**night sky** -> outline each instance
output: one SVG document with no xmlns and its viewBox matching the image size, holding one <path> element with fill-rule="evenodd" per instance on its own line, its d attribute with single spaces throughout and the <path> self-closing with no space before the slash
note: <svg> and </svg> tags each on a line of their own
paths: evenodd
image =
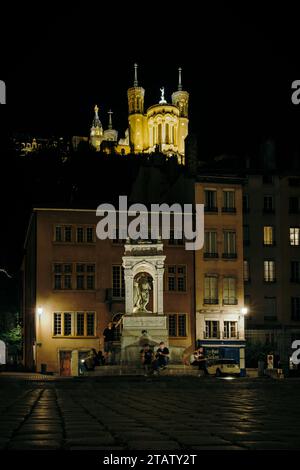
<svg viewBox="0 0 300 470">
<path fill-rule="evenodd" d="M 117 2 L 80 2 L 79 6 L 66 7 L 65 2 L 56 7 L 52 3 L 38 7 L 34 6 L 10 7 L 5 19 L 6 28 L 1 28 L 0 36 L 1 40 L 1 78 L 7 81 L 7 106 L 5 111 L 8 130 L 31 132 L 35 134 L 87 135 L 93 115 L 93 105 L 98 102 L 103 125 L 107 123 L 107 110 L 111 107 L 114 112 L 114 123 L 123 133 L 127 125 L 127 102 L 126 91 L 133 79 L 132 65 L 136 60 L 139 65 L 139 82 L 146 90 L 146 106 L 159 101 L 159 87 L 165 86 L 168 99 L 177 85 L 177 66 L 183 66 L 183 87 L 190 92 L 191 129 L 198 134 L 200 156 L 252 151 L 259 139 L 270 136 L 295 138 L 298 133 L 300 111 L 290 103 L 291 82 L 299 77 L 298 26 L 298 14 L 290 8 L 280 9 L 272 3 L 264 2 L 264 10 L 250 2 L 242 2 L 243 6 L 234 6 L 233 2 L 220 3 L 212 2 L 184 2 L 181 7 L 175 7 L 173 2 L 151 2 L 143 7 L 141 2 L 124 3 L 121 8 Z"/>
<path fill-rule="evenodd" d="M 122 134 L 127 126 L 127 88 L 133 84 L 133 62 L 139 63 L 139 84 L 146 89 L 145 101 L 146 107 L 159 101 L 159 87 L 165 86 L 167 100 L 177 88 L 177 66 L 183 67 L 183 86 L 190 94 L 190 128 L 198 137 L 199 158 L 203 160 L 225 153 L 239 155 L 254 154 L 263 140 L 272 136 L 284 152 L 299 147 L 300 108 L 291 104 L 291 82 L 300 78 L 299 61 L 299 15 L 291 6 L 279 9 L 274 2 L 264 2 L 264 9 L 252 2 L 184 2 L 179 6 L 173 2 L 123 2 L 121 7 L 118 2 L 82 2 L 77 6 L 61 1 L 59 7 L 52 3 L 42 3 L 38 6 L 24 1 L 21 6 L 12 4 L 1 17 L 0 41 L 1 47 L 0 79 L 7 82 L 7 105 L 0 107 L 1 135 L 2 184 L 0 188 L 2 228 L 6 240 L 12 237 L 10 233 L 19 229 L 17 213 L 13 213 L 7 201 L 15 196 L 9 188 L 15 177 L 13 171 L 5 172 L 5 140 L 14 132 L 30 133 L 34 136 L 58 136 L 88 135 L 95 103 L 99 104 L 101 124 L 107 125 L 107 111 L 112 107 L 114 124 Z M 13 247 L 8 246 L 0 255 L 0 262 L 9 264 L 12 257 L 16 270 L 16 259 Z"/>
</svg>

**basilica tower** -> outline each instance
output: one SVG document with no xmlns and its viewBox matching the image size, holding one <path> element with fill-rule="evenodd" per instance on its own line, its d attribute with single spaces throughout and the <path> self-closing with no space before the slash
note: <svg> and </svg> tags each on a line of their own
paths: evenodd
<svg viewBox="0 0 300 470">
<path fill-rule="evenodd" d="M 145 90 L 141 87 L 138 86 L 137 70 L 138 66 L 137 64 L 134 64 L 134 86 L 128 89 L 127 95 L 128 95 L 129 122 L 129 132 L 130 144 L 132 147 L 134 152 L 137 153 L 142 152 L 145 146 L 145 138 L 144 113 L 144 100 Z"/>
<path fill-rule="evenodd" d="M 185 151 L 185 139 L 188 134 L 188 124 L 189 122 L 188 117 L 188 113 L 189 93 L 183 90 L 182 85 L 182 70 L 180 67 L 178 70 L 179 74 L 178 83 L 178 90 L 172 94 L 172 104 L 176 106 L 179 110 L 179 118 L 178 141 L 178 150 L 180 154 L 184 155 Z"/>
<path fill-rule="evenodd" d="M 103 139 L 103 128 L 100 120 L 98 115 L 99 109 L 97 105 L 95 105 L 94 110 L 95 113 L 90 133 L 90 142 L 92 146 L 94 146 L 97 151 L 101 150 L 100 149 L 100 146 Z"/>
</svg>

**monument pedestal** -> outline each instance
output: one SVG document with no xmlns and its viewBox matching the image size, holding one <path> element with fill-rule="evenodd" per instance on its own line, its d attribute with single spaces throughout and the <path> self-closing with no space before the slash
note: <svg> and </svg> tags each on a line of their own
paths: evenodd
<svg viewBox="0 0 300 470">
<path fill-rule="evenodd" d="M 143 347 L 148 343 L 152 348 L 156 349 L 161 341 L 165 342 L 168 347 L 168 339 L 167 316 L 159 314 L 136 313 L 131 315 L 127 314 L 123 315 L 123 326 L 121 342 L 121 360 L 123 364 L 127 364 L 136 365 L 141 363 L 140 352 Z"/>
</svg>

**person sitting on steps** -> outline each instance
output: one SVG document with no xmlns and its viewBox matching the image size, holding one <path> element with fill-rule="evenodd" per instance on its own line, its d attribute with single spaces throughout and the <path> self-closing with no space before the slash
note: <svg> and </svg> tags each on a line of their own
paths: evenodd
<svg viewBox="0 0 300 470">
<path fill-rule="evenodd" d="M 161 368 L 161 370 L 165 369 L 168 363 L 169 359 L 169 349 L 166 347 L 164 341 L 160 342 L 159 347 L 156 352 L 156 358 L 152 365 L 153 367 L 154 372 L 158 372 Z"/>
<path fill-rule="evenodd" d="M 154 356 L 153 350 L 150 348 L 149 344 L 145 344 L 144 348 L 140 351 L 141 353 L 141 361 L 144 368 L 144 375 L 147 376 L 151 372 L 151 368 Z"/>
</svg>

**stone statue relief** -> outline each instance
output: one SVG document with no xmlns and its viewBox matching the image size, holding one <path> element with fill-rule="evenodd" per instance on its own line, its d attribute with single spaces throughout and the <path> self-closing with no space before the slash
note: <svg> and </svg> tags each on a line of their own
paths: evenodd
<svg viewBox="0 0 300 470">
<path fill-rule="evenodd" d="M 141 274 L 134 279 L 133 298 L 133 313 L 141 312 L 152 313 L 146 308 L 149 302 L 150 298 L 150 291 L 152 290 L 148 275 L 144 274 Z"/>
</svg>

